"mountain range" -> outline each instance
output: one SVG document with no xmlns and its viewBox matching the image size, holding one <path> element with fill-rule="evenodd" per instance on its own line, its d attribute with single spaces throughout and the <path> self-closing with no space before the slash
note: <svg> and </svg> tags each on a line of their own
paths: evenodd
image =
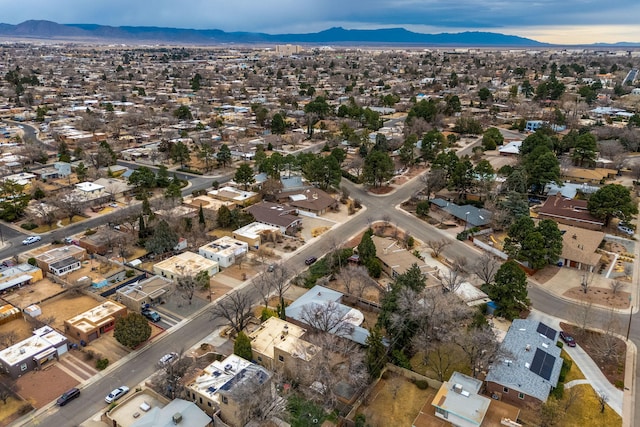
<svg viewBox="0 0 640 427">
<path fill-rule="evenodd" d="M 128 26 L 117 27 L 92 24 L 63 24 L 42 20 L 29 20 L 16 25 L 0 23 L 0 38 L 60 40 L 65 41 L 94 41 L 140 43 L 176 43 L 210 45 L 227 44 L 269 44 L 292 43 L 324 45 L 329 44 L 447 46 L 502 46 L 535 47 L 548 45 L 528 38 L 489 32 L 471 32 L 428 34 L 412 32 L 402 28 L 363 30 L 351 30 L 338 27 L 314 33 L 298 34 L 272 34 L 248 32 L 227 32 L 220 30 L 204 30 L 158 27 Z"/>
</svg>

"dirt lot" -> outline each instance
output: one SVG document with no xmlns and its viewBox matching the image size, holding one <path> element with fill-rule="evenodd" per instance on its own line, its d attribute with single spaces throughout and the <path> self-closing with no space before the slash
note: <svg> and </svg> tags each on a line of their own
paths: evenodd
<svg viewBox="0 0 640 427">
<path fill-rule="evenodd" d="M 593 287 L 589 287 L 586 294 L 583 291 L 582 287 L 574 287 L 563 293 L 563 296 L 580 301 L 590 302 L 597 305 L 620 309 L 626 309 L 630 307 L 631 295 L 629 292 L 619 291 L 614 295 L 610 288 Z"/>
<path fill-rule="evenodd" d="M 27 373 L 17 380 L 18 394 L 26 398 L 34 407 L 39 408 L 45 405 L 56 398 L 70 388 L 77 385 L 78 381 L 70 376 L 57 366 L 50 365 L 40 372 L 34 371 Z"/>
<path fill-rule="evenodd" d="M 46 278 L 33 284 L 14 289 L 5 295 L 2 295 L 4 299 L 13 305 L 20 308 L 24 308 L 32 304 L 38 304 L 42 301 L 63 292 L 64 290 L 61 285 L 54 283 Z"/>
<path fill-rule="evenodd" d="M 43 316 L 54 316 L 55 319 L 52 326 L 59 330 L 64 330 L 64 321 L 70 318 L 86 311 L 98 305 L 100 302 L 90 296 L 82 294 L 78 295 L 64 294 L 45 302 L 41 306 Z"/>
<path fill-rule="evenodd" d="M 411 426 L 424 404 L 434 398 L 437 390 L 432 388 L 421 390 L 408 380 L 401 376 L 392 374 L 386 379 L 381 379 L 375 387 L 371 394 L 367 405 L 362 405 L 356 412 L 363 413 L 366 417 L 366 424 L 375 427 L 385 427 L 390 425 L 391 419 L 394 426 Z M 433 415 L 434 422 L 439 422 Z"/>
</svg>

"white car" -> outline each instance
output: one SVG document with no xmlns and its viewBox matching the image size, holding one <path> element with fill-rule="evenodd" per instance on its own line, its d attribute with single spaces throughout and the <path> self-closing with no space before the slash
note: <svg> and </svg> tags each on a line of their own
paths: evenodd
<svg viewBox="0 0 640 427">
<path fill-rule="evenodd" d="M 628 235 L 634 235 L 635 233 L 636 232 L 632 229 L 628 227 L 622 225 L 618 225 L 618 230 Z"/>
<path fill-rule="evenodd" d="M 23 240 L 22 243 L 24 245 L 28 245 L 41 241 L 41 237 L 39 236 L 30 236 Z"/>
<path fill-rule="evenodd" d="M 159 365 L 165 366 L 170 364 L 174 362 L 178 359 L 178 354 L 174 352 L 166 354 L 159 360 Z"/>
<path fill-rule="evenodd" d="M 128 386 L 122 386 L 115 389 L 105 397 L 105 402 L 107 403 L 111 403 L 117 400 L 124 395 L 130 390 Z"/>
</svg>

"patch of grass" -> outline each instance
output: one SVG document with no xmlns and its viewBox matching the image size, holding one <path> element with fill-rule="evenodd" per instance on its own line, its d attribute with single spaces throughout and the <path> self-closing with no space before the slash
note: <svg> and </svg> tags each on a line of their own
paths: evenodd
<svg viewBox="0 0 640 427">
<path fill-rule="evenodd" d="M 562 425 L 568 427 L 598 427 L 603 426 L 614 427 L 622 425 L 622 418 L 612 409 L 608 406 L 606 406 L 604 413 L 600 413 L 600 407 L 596 393 L 590 385 L 585 384 L 575 386 L 582 392 L 582 397 L 575 402 L 566 412 L 562 418 Z M 565 390 L 565 397 L 559 402 L 563 403 L 567 398 L 568 394 Z"/>
<path fill-rule="evenodd" d="M 586 378 L 579 368 L 576 363 L 572 363 L 572 365 L 565 377 L 565 383 L 575 380 L 582 379 Z M 573 361 L 566 351 L 562 349 L 561 356 L 562 358 L 568 360 Z"/>
<path fill-rule="evenodd" d="M 5 425 L 9 423 L 4 421 L 10 421 L 18 415 L 19 411 L 25 402 L 17 399 L 13 397 L 9 397 L 6 404 L 0 403 L 0 424 Z"/>
<path fill-rule="evenodd" d="M 434 351 L 427 355 L 427 359 L 432 361 L 428 364 L 425 363 L 424 352 L 419 352 L 410 359 L 411 370 L 433 379 L 440 380 L 437 375 L 434 368 L 438 366 L 442 367 L 446 367 L 445 371 L 443 375 L 444 380 L 448 380 L 452 373 L 456 371 L 463 373 L 467 375 L 471 375 L 471 369 L 467 362 L 466 356 L 458 346 L 451 344 L 450 345 L 444 344 L 443 349 L 438 352 Z M 437 362 L 441 359 L 441 363 Z"/>
<path fill-rule="evenodd" d="M 317 405 L 312 402 L 305 399 L 298 395 L 293 395 L 288 399 L 287 406 L 290 415 L 289 420 L 291 427 L 306 427 L 312 425 L 322 425 L 324 421 L 328 416 L 322 407 Z"/>
</svg>

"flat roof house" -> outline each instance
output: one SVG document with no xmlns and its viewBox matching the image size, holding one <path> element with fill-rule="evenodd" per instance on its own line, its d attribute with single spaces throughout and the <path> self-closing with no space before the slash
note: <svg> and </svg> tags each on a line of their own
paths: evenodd
<svg viewBox="0 0 640 427">
<path fill-rule="evenodd" d="M 280 228 L 258 222 L 254 222 L 233 231 L 232 236 L 233 238 L 247 243 L 250 249 L 255 250 L 259 249 L 263 237 L 269 234 L 280 233 Z"/>
<path fill-rule="evenodd" d="M 171 281 L 158 276 L 153 276 L 144 280 L 135 282 L 124 286 L 118 289 L 116 293 L 118 301 L 125 305 L 130 311 L 139 312 L 143 306 L 147 304 L 152 305 L 158 303 L 164 297 L 171 292 L 173 286 Z"/>
<path fill-rule="evenodd" d="M 507 332 L 501 346 L 506 356 L 501 357 L 492 364 L 486 377 L 486 390 L 492 398 L 505 401 L 517 406 L 528 404 L 538 404 L 546 402 L 550 393 L 557 385 L 563 361 L 560 356 L 561 350 L 556 344 L 559 332 L 541 322 L 528 319 L 515 319 Z"/>
<path fill-rule="evenodd" d="M 43 253 L 36 255 L 35 258 L 38 265 L 44 272 L 56 275 L 57 276 L 62 276 L 76 270 L 80 269 L 82 261 L 85 259 L 87 252 L 84 248 L 74 245 L 67 245 L 65 246 L 51 249 Z"/>
<path fill-rule="evenodd" d="M 210 196 L 216 199 L 224 201 L 231 202 L 239 206 L 247 206 L 260 200 L 260 194 L 255 192 L 247 191 L 240 190 L 229 186 L 225 186 L 220 188 L 216 190 L 212 190 L 207 193 Z"/>
<path fill-rule="evenodd" d="M 389 238 L 372 235 L 372 240 L 376 248 L 376 256 L 382 264 L 383 270 L 390 276 L 394 278 L 401 274 L 405 273 L 413 264 L 417 264 L 419 267 L 430 268 L 424 261 L 418 258 L 412 253 L 406 249 L 399 246 L 395 240 Z"/>
<path fill-rule="evenodd" d="M 10 267 L 4 267 L 0 268 L 0 292 L 17 286 L 18 287 L 30 284 L 42 279 L 43 277 L 43 271 L 38 267 L 27 263 L 23 263 Z"/>
<path fill-rule="evenodd" d="M 68 339 L 62 334 L 56 331 L 48 325 L 44 327 L 34 330 L 32 336 L 1 351 L 0 352 L 0 368 L 11 377 L 15 379 L 32 370 L 39 369 L 51 360 L 56 359 L 61 355 L 68 351 Z"/>
<path fill-rule="evenodd" d="M 127 314 L 127 308 L 123 305 L 114 301 L 106 300 L 97 306 L 73 317 L 64 321 L 65 329 L 65 333 L 74 339 L 80 341 L 90 342 L 98 338 L 104 333 L 114 328 L 117 319 Z"/>
<path fill-rule="evenodd" d="M 244 427 L 250 420 L 254 410 L 264 405 L 269 405 L 272 400 L 271 389 L 271 383 L 272 375 L 262 367 L 233 354 L 221 361 L 215 361 L 204 369 L 201 375 L 186 387 L 187 395 L 203 410 L 212 417 L 218 416 L 223 422 L 232 427 Z"/>
<path fill-rule="evenodd" d="M 299 363 L 304 363 L 312 359 L 321 349 L 317 346 L 302 339 L 307 330 L 298 325 L 288 322 L 277 317 L 271 317 L 261 324 L 259 328 L 249 334 L 252 350 L 254 360 L 259 364 L 272 371 L 283 370 L 289 373 L 294 372 Z"/>
<path fill-rule="evenodd" d="M 153 266 L 153 272 L 158 275 L 173 280 L 188 275 L 196 276 L 200 272 L 207 271 L 210 277 L 219 272 L 219 266 L 217 262 L 206 258 L 193 252 L 187 251 L 164 260 L 157 263 Z"/>
<path fill-rule="evenodd" d="M 205 258 L 215 261 L 221 266 L 219 267 L 227 268 L 231 266 L 235 263 L 236 258 L 243 256 L 248 252 L 248 244 L 243 241 L 235 239 L 229 236 L 224 236 L 216 240 L 200 247 L 198 253 Z"/>
</svg>

